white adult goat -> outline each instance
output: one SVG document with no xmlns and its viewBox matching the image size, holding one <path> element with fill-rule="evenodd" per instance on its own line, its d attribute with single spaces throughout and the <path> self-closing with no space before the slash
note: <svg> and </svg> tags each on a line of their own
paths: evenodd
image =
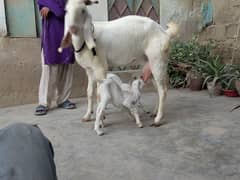
<svg viewBox="0 0 240 180">
<path fill-rule="evenodd" d="M 140 92 L 143 87 L 144 83 L 142 79 L 140 78 L 135 80 L 130 84 L 132 85 L 126 84 L 121 82 L 120 78 L 117 75 L 113 74 L 107 74 L 107 78 L 103 80 L 99 87 L 99 93 L 100 101 L 97 108 L 96 115 L 95 126 L 94 128 L 98 135 L 103 135 L 103 131 L 99 130 L 102 115 L 108 104 L 111 104 L 119 108 L 126 108 L 136 120 L 136 124 L 142 129 L 143 125 L 139 117 L 137 104 L 138 106 L 141 95 L 141 92 Z M 102 128 L 103 126 L 103 121 L 102 123 Z"/>
<path fill-rule="evenodd" d="M 158 126 L 163 123 L 163 113 L 164 103 L 167 92 L 167 79 L 168 49 L 171 38 L 177 34 L 178 28 L 176 24 L 170 23 L 166 31 L 158 24 L 149 18 L 137 16 L 129 16 L 108 22 L 92 22 L 92 18 L 88 11 L 86 6 L 99 2 L 91 0 L 68 0 L 66 7 L 65 24 L 65 33 L 59 51 L 73 44 L 75 51 L 76 60 L 86 71 L 88 78 L 88 109 L 83 119 L 85 121 L 90 119 L 93 106 L 93 91 L 95 82 L 100 82 L 105 79 L 108 66 L 119 66 L 133 63 L 137 61 L 138 64 L 145 64 L 147 59 L 149 61 L 152 71 L 154 79 L 156 82 L 159 98 L 158 111 L 153 125 Z"/>
</svg>

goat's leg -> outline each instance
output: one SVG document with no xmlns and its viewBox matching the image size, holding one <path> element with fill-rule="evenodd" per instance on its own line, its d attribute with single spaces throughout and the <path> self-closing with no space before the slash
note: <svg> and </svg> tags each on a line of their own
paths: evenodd
<svg viewBox="0 0 240 180">
<path fill-rule="evenodd" d="M 167 85 L 166 81 L 167 77 L 167 51 L 156 48 L 160 42 L 156 41 L 152 41 L 151 45 L 147 48 L 146 53 L 147 56 L 149 61 L 153 76 L 154 79 L 156 83 L 159 99 L 157 116 L 155 117 L 153 125 L 155 126 L 159 126 L 163 124 L 164 122 L 163 117 L 164 105 L 167 93 Z"/>
<path fill-rule="evenodd" d="M 143 125 L 140 119 L 139 114 L 136 108 L 131 108 L 133 107 L 129 108 L 127 106 L 127 111 L 131 117 L 132 119 L 133 117 L 136 122 L 136 124 L 139 128 L 143 128 Z"/>
<path fill-rule="evenodd" d="M 129 110 L 130 113 L 134 118 L 138 127 L 141 128 L 143 128 L 143 125 L 141 121 L 140 122 L 139 114 L 137 108 L 127 101 L 124 101 L 123 104 L 124 107 Z"/>
<path fill-rule="evenodd" d="M 95 132 L 96 130 L 97 135 L 101 136 L 105 133 L 104 132 L 100 130 L 101 120 L 102 114 L 107 104 L 107 103 L 105 100 L 103 103 L 99 103 L 97 109 L 96 114 L 96 118 L 94 128 Z"/>
<path fill-rule="evenodd" d="M 87 111 L 83 118 L 82 119 L 83 122 L 86 122 L 91 120 L 91 115 L 93 111 L 93 102 L 94 86 L 94 79 L 92 71 L 88 69 L 86 69 L 86 71 L 88 79 L 88 86 L 87 90 L 88 102 L 88 106 Z"/>
<path fill-rule="evenodd" d="M 152 115 L 152 117 L 156 117 L 157 115 L 159 103 L 159 97 L 158 95 L 157 99 Z M 169 91 L 168 90 L 168 85 L 169 79 L 167 74 L 166 77 L 164 81 L 165 84 L 164 85 L 165 92 Z M 152 79 L 152 82 L 155 89 L 157 91 L 158 88 L 157 87 L 156 83 L 154 79 Z"/>
<path fill-rule="evenodd" d="M 154 109 L 151 115 L 151 117 L 156 117 L 158 111 L 159 101 L 159 97 L 158 95 L 157 99 Z M 156 83 L 154 79 L 152 79 L 152 82 L 155 89 L 157 91 L 158 88 L 157 87 Z"/>
<path fill-rule="evenodd" d="M 101 99 L 100 95 L 100 91 L 99 93 L 100 89 L 99 91 L 100 83 L 101 82 L 97 82 L 97 94 L 96 92 L 97 98 L 97 106 L 98 106 L 101 100 L 100 97 Z M 105 110 L 106 109 L 104 109 L 101 116 L 101 121 L 100 125 L 103 129 L 104 127 L 104 119 L 106 119 Z"/>
<path fill-rule="evenodd" d="M 164 122 L 163 117 L 164 105 L 167 94 L 167 84 L 165 83 L 165 79 L 161 79 L 165 77 L 161 77 L 160 75 L 159 70 L 155 70 L 155 72 L 153 72 L 157 87 L 159 99 L 158 110 L 157 115 L 154 120 L 154 124 L 152 125 L 157 126 L 159 126 L 163 124 Z"/>
<path fill-rule="evenodd" d="M 134 122 L 135 120 L 135 118 L 131 112 L 129 108 L 125 107 L 125 109 L 129 116 Z"/>
<path fill-rule="evenodd" d="M 99 90 L 100 84 L 106 77 L 106 68 L 103 67 L 106 67 L 101 65 L 103 64 L 99 64 L 98 61 L 95 61 L 96 65 L 95 63 L 94 66 L 95 67 L 97 68 L 94 68 L 94 76 L 96 78 L 97 84 L 97 106 L 98 106 L 101 100 L 100 98 L 100 94 Z M 101 117 L 101 122 L 100 124 L 103 129 L 104 125 L 104 121 L 102 120 L 106 119 L 105 112 L 105 108 L 101 111 L 103 111 L 101 116 L 100 119 Z"/>
<path fill-rule="evenodd" d="M 143 125 L 141 121 L 136 107 L 131 107 L 130 111 L 133 116 L 134 116 L 136 123 L 139 128 L 143 128 Z"/>
<path fill-rule="evenodd" d="M 106 118 L 106 113 L 104 109 L 101 116 L 100 127 L 103 128 L 105 127 L 104 121 Z"/>
</svg>

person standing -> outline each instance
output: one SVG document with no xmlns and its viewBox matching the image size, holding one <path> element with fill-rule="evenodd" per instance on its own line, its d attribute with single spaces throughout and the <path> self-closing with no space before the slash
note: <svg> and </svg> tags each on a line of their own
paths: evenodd
<svg viewBox="0 0 240 180">
<path fill-rule="evenodd" d="M 60 107 L 67 109 L 73 109 L 77 106 L 69 100 L 71 92 L 73 76 L 74 50 L 71 48 L 64 49 L 62 53 L 59 53 L 57 50 L 61 42 L 62 38 L 64 34 L 64 18 L 65 12 L 64 8 L 65 6 L 66 0 L 37 0 L 37 1 L 42 19 L 41 49 L 42 72 L 41 77 L 39 88 L 39 104 L 35 111 L 35 115 L 45 115 L 50 107 L 53 100 L 56 100 L 56 104 Z"/>
</svg>

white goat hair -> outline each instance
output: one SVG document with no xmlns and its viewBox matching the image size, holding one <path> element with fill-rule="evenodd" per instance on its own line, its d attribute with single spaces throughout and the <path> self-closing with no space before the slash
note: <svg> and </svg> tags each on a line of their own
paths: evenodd
<svg viewBox="0 0 240 180">
<path fill-rule="evenodd" d="M 155 118 L 153 125 L 158 126 L 163 123 L 163 115 L 164 103 L 167 92 L 167 75 L 168 51 L 170 40 L 177 34 L 178 26 L 173 23 L 168 24 L 168 29 L 164 30 L 160 25 L 149 18 L 137 16 L 128 16 L 107 22 L 92 22 L 92 19 L 86 7 L 98 1 L 86 0 L 69 0 L 66 6 L 65 25 L 65 31 L 61 46 L 59 49 L 61 52 L 63 48 L 69 47 L 72 43 L 74 45 L 76 61 L 86 70 L 88 78 L 88 109 L 83 118 L 84 121 L 90 119 L 93 108 L 93 100 L 94 84 L 103 81 L 106 77 L 106 72 L 109 66 L 117 66 L 128 65 L 134 63 L 141 64 L 145 64 L 147 59 L 149 61 L 157 88 L 159 98 L 157 115 Z"/>
<path fill-rule="evenodd" d="M 142 128 L 143 126 L 141 121 L 140 120 L 138 112 L 138 108 L 137 106 L 140 99 L 141 94 L 141 90 L 144 84 L 143 80 L 141 79 L 137 79 L 133 81 L 131 85 L 123 83 L 122 83 L 120 79 L 117 75 L 113 74 L 107 74 L 107 78 L 103 80 L 99 87 L 99 93 L 100 101 L 97 108 L 96 115 L 95 127 L 94 128 L 98 135 L 103 135 L 103 131 L 99 130 L 102 115 L 107 105 L 111 104 L 119 108 L 124 108 L 128 109 L 131 114 L 135 119 L 138 126 L 138 127 Z M 102 123 L 102 128 L 103 126 L 103 121 Z"/>
</svg>

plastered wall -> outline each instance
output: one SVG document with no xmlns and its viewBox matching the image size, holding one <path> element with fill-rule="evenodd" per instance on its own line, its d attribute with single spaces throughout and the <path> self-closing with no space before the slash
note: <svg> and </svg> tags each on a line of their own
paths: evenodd
<svg viewBox="0 0 240 180">
<path fill-rule="evenodd" d="M 0 107 L 3 107 L 15 105 L 33 103 L 38 103 L 38 89 L 40 78 L 41 73 L 40 46 L 40 40 L 35 38 L 0 38 Z M 77 97 L 84 96 L 86 93 L 87 79 L 84 70 L 77 65 L 75 65 L 74 74 L 74 81 L 72 97 Z"/>
<path fill-rule="evenodd" d="M 10 106 L 24 104 L 34 103 L 38 103 L 38 90 L 41 72 L 40 47 L 40 38 L 20 38 L 0 37 L 0 108 Z M 87 78 L 83 69 L 81 69 L 79 65 L 75 64 L 74 75 L 74 79 L 72 93 L 72 97 L 80 97 L 86 95 L 87 83 Z M 107 0 L 100 0 L 99 4 L 89 8 L 93 15 L 93 20 L 107 20 Z M 3 16 L 0 17 L 4 18 Z"/>
</svg>

